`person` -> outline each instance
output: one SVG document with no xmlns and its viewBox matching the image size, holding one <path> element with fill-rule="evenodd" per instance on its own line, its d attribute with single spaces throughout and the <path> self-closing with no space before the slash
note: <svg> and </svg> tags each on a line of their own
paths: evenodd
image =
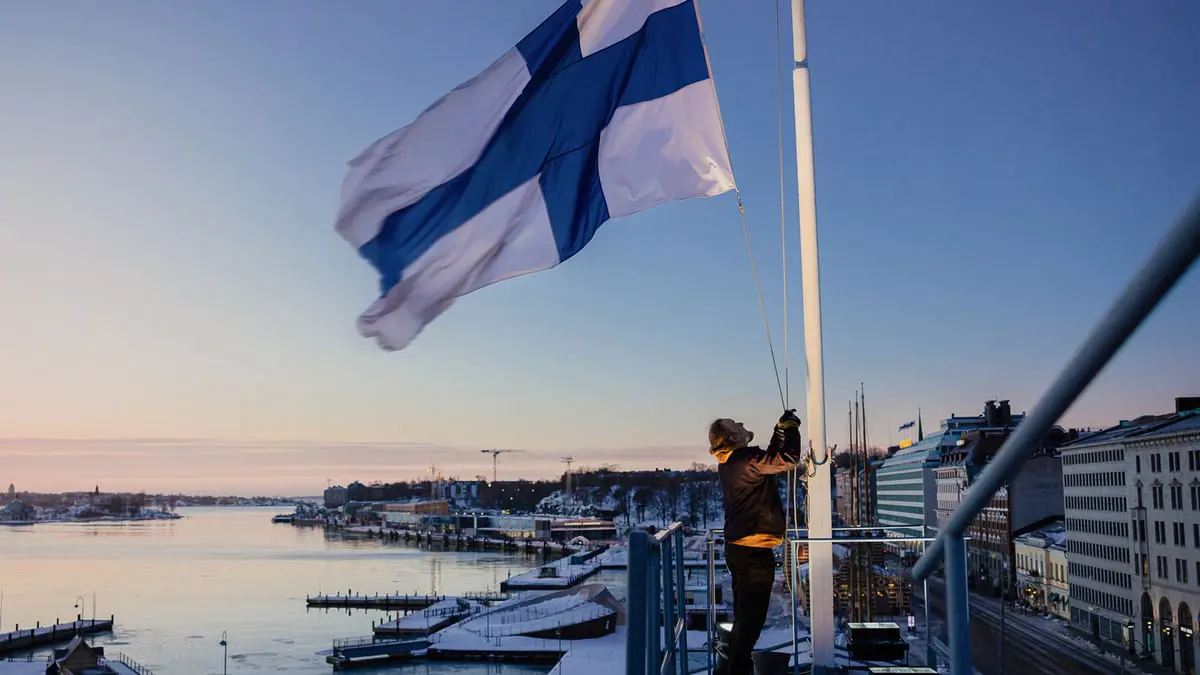
<svg viewBox="0 0 1200 675">
<path fill-rule="evenodd" d="M 726 564 L 732 576 L 734 622 L 727 654 L 719 654 L 716 670 L 717 675 L 750 675 L 753 671 L 752 652 L 765 623 L 775 576 L 776 565 L 773 548 L 782 544 L 786 530 L 786 520 L 775 476 L 796 468 L 802 461 L 800 421 L 793 410 L 787 410 L 779 420 L 766 450 L 750 445 L 754 435 L 741 423 L 728 418 L 716 419 L 709 427 L 710 452 L 718 461 L 718 475 L 721 486 L 725 516 L 724 531 Z"/>
</svg>

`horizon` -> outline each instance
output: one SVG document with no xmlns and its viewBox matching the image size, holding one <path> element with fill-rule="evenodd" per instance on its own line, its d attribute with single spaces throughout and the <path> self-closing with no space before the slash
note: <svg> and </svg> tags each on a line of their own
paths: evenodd
<svg viewBox="0 0 1200 675">
<path fill-rule="evenodd" d="M 377 295 L 378 276 L 333 230 L 346 162 L 500 57 L 562 3 L 404 3 L 364 0 L 351 11 L 317 2 L 99 4 L 66 0 L 12 5 L 0 26 L 0 78 L 17 95 L 0 110 L 0 313 L 6 317 L 0 363 L 0 485 L 176 486 L 235 493 L 301 493 L 332 478 L 417 477 L 434 463 L 467 477 L 492 474 L 485 447 L 524 450 L 499 458 L 499 477 L 559 475 L 561 455 L 634 469 L 707 460 L 706 428 L 713 418 L 739 418 L 764 441 L 781 410 L 734 196 L 671 203 L 604 224 L 586 250 L 555 269 L 498 283 L 462 298 L 404 351 L 387 354 L 356 334 L 355 317 Z M 807 21 L 820 243 L 827 437 L 831 446 L 847 444 L 846 403 L 865 381 L 870 443 L 887 447 L 903 438 L 897 427 L 923 413 L 926 432 L 952 414 L 972 414 L 997 397 L 1027 412 L 1194 194 L 1199 140 L 1199 3 L 1018 2 L 1004 7 L 937 0 L 922 4 L 809 0 Z M 707 46 L 788 402 L 808 429 L 790 96 L 785 69 L 782 92 L 785 187 L 780 195 L 776 72 L 790 67 L 788 10 L 701 2 Z M 1058 424 L 1093 428 L 1172 409 L 1174 396 L 1197 395 L 1200 274 L 1188 274 Z M 780 197 L 786 209 L 787 270 L 780 259 Z M 789 346 L 783 344 L 782 284 L 787 279 Z"/>
</svg>

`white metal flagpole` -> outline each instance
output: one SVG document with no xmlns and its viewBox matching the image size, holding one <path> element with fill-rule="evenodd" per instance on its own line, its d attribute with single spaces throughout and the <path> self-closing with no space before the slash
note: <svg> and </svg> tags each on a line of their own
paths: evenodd
<svg viewBox="0 0 1200 675">
<path fill-rule="evenodd" d="M 830 468 L 825 423 L 821 313 L 809 71 L 807 59 L 804 0 L 792 0 L 794 110 L 801 247 L 803 318 L 805 344 L 807 417 L 810 443 L 814 453 L 814 475 L 809 477 L 807 503 L 808 534 L 810 538 L 827 540 L 809 544 L 809 609 L 814 675 L 833 669 L 835 654 L 835 632 L 832 589 L 833 583 L 832 536 Z"/>
</svg>

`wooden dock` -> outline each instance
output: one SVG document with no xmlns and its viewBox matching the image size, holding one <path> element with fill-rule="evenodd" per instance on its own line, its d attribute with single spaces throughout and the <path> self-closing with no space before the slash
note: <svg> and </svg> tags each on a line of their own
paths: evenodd
<svg viewBox="0 0 1200 675">
<path fill-rule="evenodd" d="M 408 611 L 421 610 L 446 599 L 446 596 L 432 595 L 411 595 L 407 594 L 363 595 L 327 595 L 307 596 L 306 601 L 307 607 L 328 608 L 344 608 L 373 609 L 393 611 Z"/>
<path fill-rule="evenodd" d="M 107 619 L 87 619 L 64 623 L 57 623 L 44 627 L 39 624 L 32 628 L 23 629 L 18 625 L 17 630 L 7 633 L 0 633 L 0 656 L 19 651 L 34 649 L 69 641 L 77 634 L 88 635 L 111 632 L 114 625 L 114 618 Z"/>
<path fill-rule="evenodd" d="M 352 595 L 327 595 L 307 596 L 306 605 L 311 608 L 339 608 L 372 609 L 390 611 L 418 611 L 448 600 L 453 601 L 458 599 L 452 596 L 405 594 L 363 595 L 356 594 Z M 480 603 L 497 602 L 507 600 L 510 596 L 505 593 L 467 593 L 461 599 Z"/>
</svg>

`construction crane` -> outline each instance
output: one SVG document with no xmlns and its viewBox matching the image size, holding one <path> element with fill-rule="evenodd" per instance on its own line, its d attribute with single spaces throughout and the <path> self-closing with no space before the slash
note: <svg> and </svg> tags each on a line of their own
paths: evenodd
<svg viewBox="0 0 1200 675">
<path fill-rule="evenodd" d="M 561 461 L 567 465 L 566 475 L 565 476 L 566 484 L 565 489 L 567 501 L 569 503 L 573 502 L 572 495 L 571 482 L 572 474 L 571 469 L 572 465 L 576 460 L 572 455 L 567 457 L 562 457 Z"/>
<path fill-rule="evenodd" d="M 486 449 L 479 452 L 492 455 L 493 459 L 493 484 L 497 482 L 498 455 L 505 453 L 517 453 L 524 452 L 520 450 L 504 449 Z"/>
</svg>

